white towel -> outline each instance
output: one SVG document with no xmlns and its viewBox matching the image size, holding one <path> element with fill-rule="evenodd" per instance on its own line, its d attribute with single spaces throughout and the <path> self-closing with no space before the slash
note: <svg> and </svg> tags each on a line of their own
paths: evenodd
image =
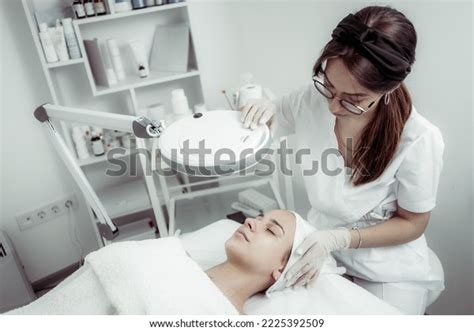
<svg viewBox="0 0 474 331">
<path fill-rule="evenodd" d="M 97 315 L 114 314 L 115 311 L 105 294 L 103 288 L 94 273 L 87 264 L 69 276 L 57 286 L 33 302 L 24 306 L 10 311 L 5 314 L 18 315 Z"/>
<path fill-rule="evenodd" d="M 239 314 L 237 310 L 207 276 L 203 270 L 186 254 L 178 238 L 172 237 L 167 238 L 139 241 L 123 242 L 112 244 L 88 255 L 86 259 L 103 287 L 106 294 L 118 314 L 168 314 L 183 315 L 220 314 L 224 315 L 233 314 Z"/>
<path fill-rule="evenodd" d="M 114 243 L 90 254 L 86 257 L 86 264 L 55 288 L 37 300 L 23 307 L 7 312 L 14 315 L 63 314 L 69 315 L 82 314 L 121 314 L 192 315 L 234 315 L 239 313 L 230 302 L 214 284 L 205 273 L 185 252 L 178 237 Z"/>
</svg>

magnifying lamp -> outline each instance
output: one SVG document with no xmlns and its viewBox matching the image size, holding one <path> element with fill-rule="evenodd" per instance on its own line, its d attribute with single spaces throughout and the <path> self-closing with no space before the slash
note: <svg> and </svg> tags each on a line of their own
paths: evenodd
<svg viewBox="0 0 474 331">
<path fill-rule="evenodd" d="M 111 240 L 117 236 L 119 232 L 118 228 L 110 218 L 100 200 L 60 134 L 51 120 L 71 121 L 71 122 L 97 126 L 102 128 L 132 133 L 139 138 L 157 138 L 163 130 L 162 125 L 143 117 L 124 115 L 91 110 L 67 107 L 49 104 L 45 104 L 36 108 L 34 115 L 37 120 L 44 124 L 51 139 L 52 143 L 76 182 L 93 212 L 99 222 L 99 230 L 103 238 Z M 161 206 L 158 201 L 153 206 L 157 223 L 160 233 L 163 237 L 168 234 L 163 215 L 157 215 L 157 211 L 161 212 Z"/>
<path fill-rule="evenodd" d="M 60 120 L 97 126 L 103 128 L 133 133 L 138 138 L 153 139 L 153 146 L 159 145 L 163 160 L 179 171 L 196 176 L 221 176 L 231 174 L 257 164 L 261 159 L 258 153 L 270 144 L 270 132 L 266 125 L 261 126 L 254 130 L 246 129 L 240 120 L 240 113 L 236 111 L 219 110 L 193 114 L 174 123 L 165 129 L 161 123 L 157 123 L 144 117 L 131 116 L 48 104 L 44 104 L 35 110 L 34 115 L 38 121 L 42 122 L 46 127 L 52 142 L 76 182 L 79 186 L 86 200 L 100 223 L 99 229 L 104 238 L 111 240 L 118 235 L 118 228 L 110 218 L 91 185 L 61 136 L 56 129 L 51 120 Z M 157 215 L 162 209 L 157 197 L 150 197 L 161 236 L 167 236 L 168 232 L 163 215 Z M 155 195 L 156 191 L 149 194 Z M 152 162 L 154 157 L 152 152 Z"/>
<path fill-rule="evenodd" d="M 269 128 L 265 125 L 259 126 L 256 130 L 246 129 L 240 119 L 240 111 L 214 110 L 201 113 L 196 113 L 180 120 L 168 126 L 161 135 L 158 143 L 163 161 L 172 168 L 180 172 L 195 176 L 220 176 L 229 175 L 249 168 L 257 164 L 264 156 L 265 149 L 270 145 L 270 135 Z"/>
</svg>

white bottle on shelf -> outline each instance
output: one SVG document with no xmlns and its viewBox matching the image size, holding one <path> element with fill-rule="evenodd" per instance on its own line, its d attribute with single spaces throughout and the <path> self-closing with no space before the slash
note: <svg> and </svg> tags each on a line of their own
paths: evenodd
<svg viewBox="0 0 474 331">
<path fill-rule="evenodd" d="M 86 17 L 86 15 L 83 2 L 80 0 L 74 0 L 72 6 L 77 19 L 82 19 Z"/>
<path fill-rule="evenodd" d="M 107 80 L 110 86 L 112 86 L 117 85 L 118 81 L 117 80 L 117 76 L 115 72 L 112 68 L 107 68 L 106 70 Z"/>
<path fill-rule="evenodd" d="M 207 111 L 207 109 L 204 103 L 199 103 L 194 106 L 194 112 L 197 113 L 202 113 Z"/>
<path fill-rule="evenodd" d="M 50 27 L 48 28 L 48 32 L 50 35 L 54 45 L 56 53 L 60 61 L 65 61 L 69 60 L 69 55 L 64 34 L 64 30 L 62 25 L 60 23 L 59 19 L 57 19 L 55 27 Z"/>
<path fill-rule="evenodd" d="M 117 43 L 118 42 L 114 39 L 108 39 L 106 43 L 107 43 L 107 46 L 112 64 L 114 70 L 118 80 L 124 80 L 125 78 L 125 73 L 120 52 Z"/>
<path fill-rule="evenodd" d="M 96 14 L 96 15 L 101 16 L 106 14 L 106 9 L 105 5 L 104 0 L 95 0 L 94 3 L 94 7 Z"/>
<path fill-rule="evenodd" d="M 72 136 L 74 144 L 78 158 L 82 160 L 85 159 L 89 158 L 90 155 L 87 146 L 85 138 L 84 133 L 81 127 L 73 127 L 72 130 Z"/>
<path fill-rule="evenodd" d="M 130 11 L 132 10 L 132 5 L 131 0 L 115 0 L 114 9 L 116 13 L 120 13 Z"/>
<path fill-rule="evenodd" d="M 100 156 L 105 154 L 105 150 L 102 138 L 100 135 L 93 135 L 91 139 L 91 141 L 93 153 L 96 156 Z"/>
<path fill-rule="evenodd" d="M 42 23 L 38 25 L 40 30 L 39 35 L 39 36 L 43 49 L 46 60 L 49 63 L 56 62 L 59 60 L 57 56 L 56 52 L 54 48 L 53 42 L 49 33 L 48 32 L 48 28 L 46 23 Z"/>
<path fill-rule="evenodd" d="M 62 18 L 62 23 L 66 42 L 69 53 L 71 59 L 77 59 L 81 58 L 81 55 L 79 47 L 74 30 L 72 24 L 72 19 L 70 18 L 64 18 L 63 20 Z"/>
<path fill-rule="evenodd" d="M 174 115 L 174 119 L 177 120 L 188 115 L 192 113 L 189 107 L 188 101 L 183 89 L 174 89 L 176 90 L 172 90 L 172 97 L 171 101 Z"/>
<path fill-rule="evenodd" d="M 93 0 L 85 0 L 84 3 L 84 7 L 86 14 L 87 17 L 91 17 L 95 16 L 95 10 Z"/>
<path fill-rule="evenodd" d="M 166 115 L 164 107 L 165 106 L 161 103 L 156 103 L 158 104 L 153 104 L 146 107 L 145 112 L 149 119 L 156 122 L 156 123 L 160 123 L 162 121 L 163 123 L 167 122 L 165 120 Z"/>
</svg>

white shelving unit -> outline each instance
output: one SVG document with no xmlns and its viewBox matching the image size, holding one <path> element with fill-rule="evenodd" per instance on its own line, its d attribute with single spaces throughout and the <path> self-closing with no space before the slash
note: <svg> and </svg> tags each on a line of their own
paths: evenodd
<svg viewBox="0 0 474 331">
<path fill-rule="evenodd" d="M 138 77 L 129 77 L 119 83 L 115 86 L 109 88 L 107 87 L 98 87 L 93 93 L 97 96 L 129 90 L 152 85 L 170 82 L 192 77 L 199 76 L 199 71 L 195 70 L 185 73 L 159 72 L 151 71 L 149 76 L 145 80 Z"/>
<path fill-rule="evenodd" d="M 84 63 L 84 59 L 82 58 L 78 59 L 75 59 L 67 61 L 64 61 L 52 63 L 47 63 L 46 66 L 49 69 L 61 67 L 71 65 Z"/>
<path fill-rule="evenodd" d="M 148 14 L 156 12 L 172 10 L 178 8 L 186 7 L 188 3 L 184 2 L 179 3 L 163 5 L 164 6 L 157 6 L 140 9 L 122 13 L 114 13 L 106 15 L 87 18 L 76 21 L 75 25 L 81 25 L 100 22 L 122 18 Z"/>
<path fill-rule="evenodd" d="M 100 16 L 73 21 L 73 25 L 83 58 L 47 64 L 38 35 L 38 27 L 35 17 L 35 11 L 39 5 L 43 11 L 47 7 L 67 6 L 72 4 L 72 0 L 22 0 L 27 20 L 52 99 L 43 101 L 59 105 L 133 115 L 144 115 L 144 108 L 148 105 L 155 104 L 159 102 L 164 104 L 166 111 L 171 111 L 170 97 L 172 89 L 183 88 L 191 106 L 204 101 L 199 71 L 191 38 L 190 57 L 191 69 L 187 72 L 161 72 L 151 71 L 149 77 L 142 79 L 127 72 L 126 79 L 111 87 L 96 85 L 83 40 L 97 38 L 103 42 L 108 38 L 114 38 L 118 41 L 125 41 L 136 37 L 145 44 L 146 51 L 150 51 L 156 26 L 179 23 L 190 23 L 186 3 L 171 4 L 130 11 L 125 13 L 114 13 L 112 0 L 107 0 L 107 15 Z M 150 170 L 147 161 L 139 155 L 139 177 L 128 175 L 117 177 L 109 177 L 105 175 L 107 156 L 96 157 L 92 156 L 84 160 L 77 159 L 77 163 L 86 175 L 112 218 L 121 217 L 152 208 L 156 219 L 162 216 L 162 193 L 157 188 L 152 176 L 142 175 Z M 62 134 L 72 154 L 76 155 L 70 132 L 71 128 L 69 123 L 61 123 Z M 94 226 L 99 244 L 106 244 L 97 226 Z M 124 196 L 135 197 L 134 203 L 119 203 L 125 200 Z M 145 148 L 145 142 L 137 138 L 137 148 Z M 94 215 L 89 207 L 91 221 L 97 225 Z M 127 152 L 122 159 L 131 159 L 132 152 Z"/>
</svg>

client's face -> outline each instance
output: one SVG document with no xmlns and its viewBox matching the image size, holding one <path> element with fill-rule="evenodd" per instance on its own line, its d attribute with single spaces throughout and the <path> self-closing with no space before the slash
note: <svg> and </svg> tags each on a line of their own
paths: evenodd
<svg viewBox="0 0 474 331">
<path fill-rule="evenodd" d="M 271 275 L 275 280 L 279 277 L 285 266 L 291 251 L 296 225 L 295 216 L 291 213 L 285 210 L 273 210 L 255 218 L 247 218 L 245 222 L 227 241 L 225 245 L 228 260 L 238 264 L 246 268 L 251 272 L 267 275 Z"/>
</svg>

